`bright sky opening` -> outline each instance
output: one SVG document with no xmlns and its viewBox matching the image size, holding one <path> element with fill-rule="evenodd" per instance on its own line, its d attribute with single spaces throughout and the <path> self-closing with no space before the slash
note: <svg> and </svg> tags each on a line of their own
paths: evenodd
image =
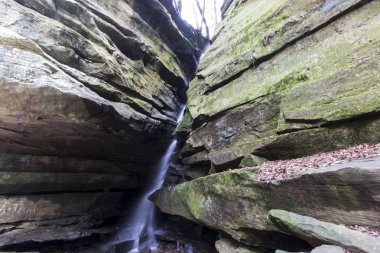
<svg viewBox="0 0 380 253">
<path fill-rule="evenodd" d="M 210 33 L 210 37 L 212 37 L 217 23 L 221 21 L 221 7 L 223 3 L 223 0 L 205 0 L 205 17 Z M 181 14 L 182 18 L 195 28 L 201 28 L 201 14 L 197 6 L 196 0 L 182 0 L 182 12 Z M 207 34 L 206 33 L 205 26 L 203 24 L 202 29 L 203 36 Z M 198 0 L 203 9 L 203 0 Z"/>
</svg>

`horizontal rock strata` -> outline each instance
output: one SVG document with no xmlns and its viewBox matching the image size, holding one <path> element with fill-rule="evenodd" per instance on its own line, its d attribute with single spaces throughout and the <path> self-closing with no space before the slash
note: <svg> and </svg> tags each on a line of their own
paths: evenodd
<svg viewBox="0 0 380 253">
<path fill-rule="evenodd" d="M 378 1 L 340 1 L 336 0 L 328 1 L 313 0 L 303 1 L 285 1 L 246 0 L 233 2 L 227 12 L 225 19 L 220 24 L 212 45 L 200 62 L 200 66 L 195 79 L 191 82 L 188 94 L 188 112 L 177 131 L 189 134 L 186 144 L 182 151 L 183 162 L 195 168 L 210 167 L 210 162 L 219 170 L 237 167 L 242 158 L 250 154 L 258 155 L 268 159 L 280 159 L 298 157 L 345 147 L 362 143 L 376 143 L 380 141 L 378 130 L 380 125 L 379 110 L 379 44 L 379 14 L 380 5 Z"/>
<path fill-rule="evenodd" d="M 0 210 L 0 246 L 32 241 L 68 240 L 90 235 L 107 219 L 120 215 L 120 208 L 127 204 L 121 193 L 141 186 L 151 172 L 169 141 L 169 137 L 176 124 L 176 117 L 184 100 L 187 81 L 192 76 L 204 42 L 201 37 L 158 1 L 154 1 L 48 0 L 0 0 Z"/>
<path fill-rule="evenodd" d="M 217 243 L 220 252 L 246 250 L 262 247 L 279 252 L 310 252 L 313 248 L 304 238 L 280 229 L 267 217 L 270 209 L 279 209 L 315 218 L 322 221 L 375 231 L 380 224 L 379 186 L 380 182 L 380 161 L 376 150 L 380 139 L 380 68 L 380 2 L 375 0 L 234 0 L 225 0 L 222 10 L 223 20 L 218 26 L 210 47 L 201 60 L 198 71 L 189 86 L 187 108 L 183 119 L 175 131 L 183 138 L 185 143 L 180 152 L 180 158 L 186 178 L 194 180 L 155 193 L 152 199 L 163 212 L 184 217 L 216 230 L 224 237 L 232 237 L 235 241 L 228 242 L 222 240 Z M 328 166 L 343 162 L 344 164 L 321 169 L 306 171 L 308 169 Z M 348 162 L 356 158 L 370 158 L 365 160 Z M 374 152 L 366 154 L 368 147 Z M 330 156 L 326 152 L 337 151 Z"/>
<path fill-rule="evenodd" d="M 153 199 L 157 205 L 163 212 L 184 217 L 228 234 L 236 240 L 249 245 L 288 250 L 293 246 L 293 250 L 302 247 L 301 242 L 289 243 L 292 239 L 272 223 L 268 218 L 268 212 L 273 209 L 282 209 L 337 224 L 371 226 L 376 227 L 380 226 L 380 206 L 378 197 L 380 193 L 380 158 L 373 158 L 310 171 L 286 180 L 267 183 L 258 180 L 256 170 L 250 169 L 239 169 L 219 173 L 187 182 L 177 186 L 172 190 L 163 189 L 155 193 Z"/>
<path fill-rule="evenodd" d="M 298 236 L 304 239 L 313 245 L 320 245 L 324 243 L 327 243 L 344 247 L 355 252 L 373 253 L 380 251 L 380 239 L 375 237 L 364 234 L 347 228 L 345 226 L 332 224 L 308 217 L 281 210 L 271 210 L 269 213 L 269 217 L 277 226 L 283 230 Z"/>
</svg>

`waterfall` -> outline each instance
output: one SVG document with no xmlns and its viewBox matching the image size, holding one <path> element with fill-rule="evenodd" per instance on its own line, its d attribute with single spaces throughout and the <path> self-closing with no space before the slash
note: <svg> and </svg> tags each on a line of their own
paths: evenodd
<svg viewBox="0 0 380 253">
<path fill-rule="evenodd" d="M 131 227 L 132 227 L 131 235 L 133 239 L 133 248 L 128 252 L 133 253 L 138 253 L 141 246 L 142 246 L 140 240 L 142 234 L 146 231 L 147 237 L 144 241 L 144 246 L 148 247 L 152 250 L 157 249 L 158 245 L 155 239 L 154 235 L 156 230 L 154 221 L 155 215 L 155 207 L 153 203 L 148 199 L 151 194 L 162 187 L 165 177 L 168 168 L 171 161 L 172 156 L 176 148 L 177 144 L 177 140 L 173 139 L 166 151 L 165 154 L 160 161 L 156 171 L 158 171 L 151 185 L 143 195 L 132 217 Z M 182 120 L 185 109 L 184 105 L 177 119 L 177 124 Z"/>
</svg>

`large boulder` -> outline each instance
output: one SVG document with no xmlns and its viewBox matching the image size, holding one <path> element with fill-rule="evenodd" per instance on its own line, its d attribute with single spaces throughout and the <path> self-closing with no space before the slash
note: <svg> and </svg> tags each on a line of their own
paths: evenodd
<svg viewBox="0 0 380 253">
<path fill-rule="evenodd" d="M 375 158 L 353 162 L 315 170 L 311 170 L 286 180 L 267 182 L 257 180 L 256 170 L 250 168 L 227 171 L 196 179 L 176 186 L 173 190 L 163 189 L 155 193 L 152 198 L 161 211 L 174 215 L 178 215 L 215 229 L 226 233 L 236 240 L 249 245 L 262 246 L 273 249 L 296 250 L 308 247 L 295 239 L 288 233 L 281 230 L 268 219 L 267 213 L 273 209 L 281 209 L 309 216 L 329 222 L 339 224 L 378 227 L 380 223 L 379 195 L 380 191 L 380 158 Z"/>
<path fill-rule="evenodd" d="M 60 194 L 48 194 L 0 197 L 0 228 L 1 232 L 0 239 L 0 246 L 12 245 L 30 241 L 41 242 L 59 240 L 71 240 L 91 235 L 95 230 L 105 219 L 112 218 L 120 214 L 120 202 L 123 200 L 122 193 L 64 193 Z"/>
<path fill-rule="evenodd" d="M 216 240 L 215 246 L 219 253 L 273 253 L 273 250 L 271 250 L 263 248 L 255 247 L 251 247 L 244 245 L 240 244 L 237 242 L 229 238 L 224 238 L 224 237 L 217 241 Z"/>
<path fill-rule="evenodd" d="M 304 239 L 314 246 L 324 244 L 322 243 L 327 243 L 344 247 L 355 252 L 370 253 L 380 252 L 380 238 L 370 236 L 360 232 L 352 230 L 344 226 L 321 221 L 313 218 L 281 210 L 271 210 L 268 215 L 271 221 L 282 230 L 293 234 Z"/>
<path fill-rule="evenodd" d="M 349 146 L 354 144 L 380 142 L 379 128 L 380 88 L 379 63 L 378 50 L 380 42 L 379 25 L 380 1 L 340 0 L 323 1 L 317 0 L 279 0 L 269 2 L 264 0 L 248 0 L 246 1 L 234 1 L 227 10 L 225 19 L 220 24 L 212 45 L 202 59 L 195 79 L 191 82 L 188 93 L 188 102 L 187 131 L 189 136 L 182 154 L 183 160 L 197 167 L 201 161 L 204 166 L 210 166 L 204 160 L 204 153 L 208 154 L 207 160 L 212 162 L 218 169 L 235 168 L 244 156 L 254 154 L 269 159 L 278 159 L 298 157 Z"/>
<path fill-rule="evenodd" d="M 187 81 L 193 74 L 203 43 L 198 33 L 186 31 L 186 37 L 181 30 L 189 27 L 179 20 L 175 13 L 171 13 L 157 0 L 144 1 L 124 0 L 109 1 L 97 0 L 0 0 L 0 207 L 0 246 L 33 241 L 37 242 L 74 239 L 90 235 L 105 221 L 120 215 L 121 207 L 126 205 L 122 193 L 140 187 L 153 172 L 155 165 L 170 141 L 169 137 L 174 130 L 178 113 L 184 100 Z"/>
<path fill-rule="evenodd" d="M 330 245 L 324 245 L 317 247 L 310 252 L 312 253 L 345 253 L 344 249 L 338 246 Z"/>
</svg>

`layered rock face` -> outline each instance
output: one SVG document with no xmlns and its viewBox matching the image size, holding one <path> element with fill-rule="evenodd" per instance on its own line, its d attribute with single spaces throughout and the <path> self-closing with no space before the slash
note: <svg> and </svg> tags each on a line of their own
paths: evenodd
<svg viewBox="0 0 380 253">
<path fill-rule="evenodd" d="M 15 244 L 30 241 L 66 240 L 91 235 L 106 219 L 120 215 L 120 209 L 125 204 L 122 192 L 141 186 L 149 175 L 170 140 L 170 135 L 176 124 L 176 117 L 184 100 L 187 81 L 192 77 L 203 44 L 199 35 L 179 20 L 177 16 L 158 1 L 124 0 L 109 1 L 97 0 L 0 0 L 0 127 L 0 246 Z"/>
<path fill-rule="evenodd" d="M 224 19 L 217 30 L 213 43 L 201 60 L 198 72 L 189 87 L 187 113 L 176 131 L 186 136 L 186 142 L 181 152 L 181 161 L 185 168 L 185 175 L 194 180 L 178 185 L 172 189 L 163 189 L 155 193 L 152 198 L 163 212 L 184 217 L 219 231 L 224 236 L 216 245 L 219 252 L 273 252 L 278 249 L 294 252 L 310 252 L 312 248 L 324 244 L 334 244 L 356 252 L 377 252 L 379 238 L 362 239 L 367 248 L 358 248 L 351 229 L 335 229 L 338 225 L 359 226 L 377 230 L 380 226 L 380 159 L 375 158 L 347 163 L 291 176 L 283 180 L 261 181 L 257 173 L 257 165 L 268 160 L 290 159 L 339 149 L 359 144 L 380 142 L 380 77 L 379 73 L 380 59 L 380 1 L 301 0 L 295 1 L 236 0 L 226 2 Z M 310 217 L 290 225 L 286 219 L 281 223 L 267 217 L 272 209 L 279 209 Z M 316 219 L 322 222 L 303 223 Z"/>
<path fill-rule="evenodd" d="M 293 251 L 300 249 L 307 249 L 307 245 L 298 240 L 294 240 L 291 236 L 273 224 L 268 217 L 268 213 L 273 209 L 281 209 L 320 219 L 327 222 L 338 224 L 380 227 L 379 213 L 380 209 L 379 197 L 380 191 L 380 157 L 311 171 L 284 181 L 263 182 L 257 179 L 256 171 L 250 168 L 240 169 L 223 172 L 201 178 L 179 185 L 173 190 L 162 190 L 156 193 L 153 197 L 160 209 L 167 213 L 184 217 L 223 232 L 236 240 L 245 244 L 273 249 L 283 249 Z"/>
<path fill-rule="evenodd" d="M 270 159 L 279 159 L 303 156 L 323 151 L 329 151 L 355 144 L 376 142 L 380 141 L 378 111 L 380 107 L 379 92 L 379 1 L 322 1 L 318 0 L 298 1 L 249 1 L 234 1 L 227 10 L 225 19 L 219 26 L 213 44 L 202 59 L 195 79 L 191 82 L 188 94 L 188 111 L 184 121 L 177 131 L 189 134 L 182 156 L 182 163 L 208 170 L 210 162 L 218 169 L 235 168 L 245 155 L 254 154 Z"/>
</svg>

